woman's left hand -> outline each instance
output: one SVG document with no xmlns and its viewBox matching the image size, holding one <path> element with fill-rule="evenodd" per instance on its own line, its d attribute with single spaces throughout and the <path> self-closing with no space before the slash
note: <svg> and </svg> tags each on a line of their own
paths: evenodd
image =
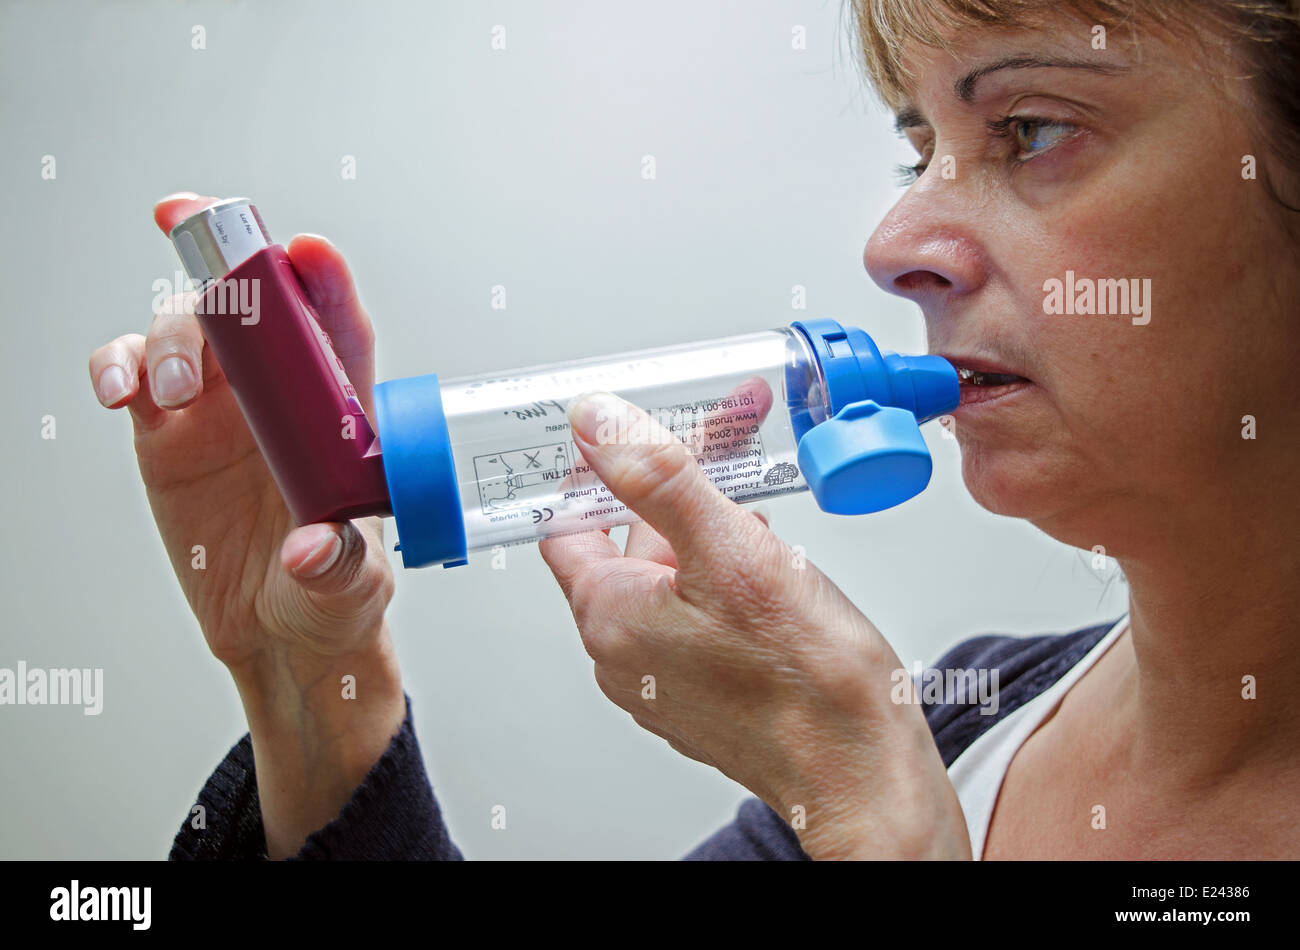
<svg viewBox="0 0 1300 950">
<path fill-rule="evenodd" d="M 960 805 L 919 705 L 896 700 L 911 695 L 911 679 L 884 637 L 826 576 L 796 553 L 753 514 L 728 499 L 705 476 L 691 451 L 639 408 L 619 399 L 604 407 L 589 398 L 568 407 L 574 438 L 586 461 L 614 495 L 644 521 L 630 526 L 625 553 L 601 530 L 542 540 L 541 553 L 568 600 L 601 691 L 640 725 L 689 757 L 713 766 L 757 795 L 795 828 L 804 851 L 814 858 L 970 858 L 969 837 Z M 598 445 L 612 430 L 623 435 Z"/>
</svg>

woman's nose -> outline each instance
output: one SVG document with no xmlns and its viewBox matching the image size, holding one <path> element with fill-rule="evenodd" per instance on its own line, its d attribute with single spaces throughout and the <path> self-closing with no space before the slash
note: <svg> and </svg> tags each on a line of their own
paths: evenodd
<svg viewBox="0 0 1300 950">
<path fill-rule="evenodd" d="M 864 253 L 864 264 L 871 278 L 886 291 L 909 298 L 925 308 L 935 306 L 972 292 L 984 283 L 987 266 L 984 253 L 971 227 L 950 204 L 955 194 L 937 195 L 935 185 L 927 189 L 918 182 L 889 212 L 868 240 Z M 936 187 L 952 189 L 954 182 L 939 182 Z"/>
</svg>

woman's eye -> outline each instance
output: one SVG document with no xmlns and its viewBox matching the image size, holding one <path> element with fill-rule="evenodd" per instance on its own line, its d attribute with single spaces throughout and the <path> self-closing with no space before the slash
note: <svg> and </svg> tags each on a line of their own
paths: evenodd
<svg viewBox="0 0 1300 950">
<path fill-rule="evenodd" d="M 1074 136 L 1079 131 L 1075 125 L 1060 120 L 1012 115 L 989 121 L 987 125 L 990 132 L 997 137 L 1010 139 L 1017 150 L 1013 161 L 1024 163 L 1049 151 L 1062 142 Z M 907 186 L 916 181 L 927 169 L 931 156 L 928 146 L 916 164 L 902 164 L 895 167 L 895 174 L 900 186 Z"/>
<path fill-rule="evenodd" d="M 925 172 L 931 158 L 931 151 L 932 147 L 927 145 L 921 151 L 922 153 L 915 164 L 899 164 L 894 168 L 895 176 L 900 186 L 907 186 L 914 182 Z"/>
<path fill-rule="evenodd" d="M 1017 161 L 1026 161 L 1046 152 L 1073 134 L 1077 130 L 1069 123 L 1055 120 L 1021 116 L 1007 116 L 989 123 L 990 132 L 998 136 L 1011 138 L 1018 150 L 1015 157 Z"/>
<path fill-rule="evenodd" d="M 914 164 L 900 164 L 895 167 L 895 176 L 900 186 L 906 186 L 911 184 L 916 181 L 925 170 L 927 165 L 924 159 Z"/>
</svg>

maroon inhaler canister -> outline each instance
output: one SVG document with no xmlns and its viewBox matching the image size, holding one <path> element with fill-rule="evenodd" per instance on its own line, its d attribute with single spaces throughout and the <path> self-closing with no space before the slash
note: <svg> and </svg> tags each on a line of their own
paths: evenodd
<svg viewBox="0 0 1300 950">
<path fill-rule="evenodd" d="M 196 313 L 206 341 L 229 383 L 231 390 L 293 518 L 299 525 L 391 514 L 382 458 L 377 437 L 283 247 L 272 243 L 254 206 L 245 198 L 227 199 L 181 221 L 168 233 L 189 275 L 199 289 Z"/>
</svg>

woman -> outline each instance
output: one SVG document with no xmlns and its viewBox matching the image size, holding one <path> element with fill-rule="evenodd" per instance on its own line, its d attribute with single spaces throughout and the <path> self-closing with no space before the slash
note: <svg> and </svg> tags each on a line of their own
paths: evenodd
<svg viewBox="0 0 1300 950">
<path fill-rule="evenodd" d="M 1130 583 L 1130 612 L 1115 623 L 1058 637 L 969 639 L 936 665 L 1000 673 L 996 714 L 948 695 L 919 706 L 899 683 L 899 660 L 874 626 L 816 568 L 799 569 L 781 539 L 707 483 L 683 446 L 649 439 L 579 446 L 601 479 L 639 516 L 623 553 L 603 532 L 548 538 L 540 549 L 567 597 L 605 695 L 684 754 L 715 766 L 758 796 L 692 857 L 940 857 L 1255 858 L 1300 856 L 1300 723 L 1294 691 L 1300 509 L 1291 499 L 1300 400 L 1291 379 L 1300 352 L 1300 4 L 1291 0 L 1205 0 L 1176 6 L 1141 0 L 857 0 L 855 10 L 871 79 L 920 155 L 909 188 L 868 241 L 864 263 L 876 283 L 921 304 L 932 350 L 983 376 L 953 414 L 967 488 L 990 511 L 1026 519 L 1063 542 L 1117 557 Z M 424 772 L 383 614 L 394 587 L 376 520 L 295 529 L 195 323 L 177 300 L 141 335 L 122 336 L 94 353 L 89 370 L 104 405 L 131 408 L 142 475 L 172 563 L 213 652 L 233 673 L 250 729 L 203 789 L 207 828 L 182 827 L 173 857 L 456 857 Z M 288 248 L 369 412 L 373 334 L 340 255 L 324 239 L 300 235 Z M 569 407 L 576 438 L 610 414 L 639 411 L 595 401 Z M 222 552 L 201 572 L 190 570 L 191 544 L 220 531 Z M 367 685 L 351 703 L 337 700 L 343 674 Z M 198 197 L 187 193 L 160 204 L 160 217 Z M 643 675 L 654 671 L 657 697 L 643 699 Z"/>
</svg>

